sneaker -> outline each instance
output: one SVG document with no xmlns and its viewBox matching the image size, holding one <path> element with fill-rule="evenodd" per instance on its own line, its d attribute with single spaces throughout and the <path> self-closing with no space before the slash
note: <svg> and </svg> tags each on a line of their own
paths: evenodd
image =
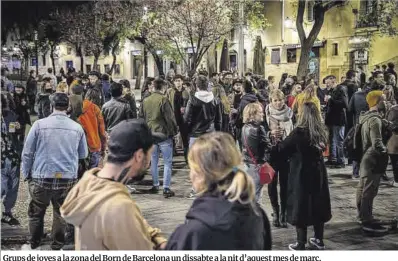
<svg viewBox="0 0 398 261">
<path fill-rule="evenodd" d="M 352 180 L 359 180 L 360 178 L 360 176 L 352 176 Z"/>
<path fill-rule="evenodd" d="M 391 185 L 394 187 L 398 188 L 398 182 L 393 181 Z"/>
<path fill-rule="evenodd" d="M 367 232 L 384 233 L 388 232 L 388 228 L 382 226 L 382 225 L 376 223 L 372 223 L 370 224 L 363 224 L 362 227 L 363 231 Z"/>
<path fill-rule="evenodd" d="M 171 190 L 168 188 L 164 188 L 163 193 L 164 197 L 167 198 L 175 196 L 175 193 Z"/>
<path fill-rule="evenodd" d="M 20 222 L 14 217 L 13 216 L 11 213 L 7 213 L 3 212 L 1 220 L 2 223 L 6 223 L 12 226 L 19 226 L 20 224 Z"/>
<path fill-rule="evenodd" d="M 152 194 L 157 194 L 159 191 L 159 186 L 152 186 L 152 188 L 147 191 Z"/>
<path fill-rule="evenodd" d="M 303 250 L 307 249 L 305 248 L 305 244 L 300 243 L 296 242 L 295 244 L 289 244 L 288 248 L 290 249 L 288 250 L 296 251 Z"/>
<path fill-rule="evenodd" d="M 187 198 L 190 199 L 196 199 L 196 194 L 192 189 L 191 191 Z"/>
<path fill-rule="evenodd" d="M 325 250 L 325 246 L 322 240 L 314 238 L 310 238 L 308 242 L 311 248 L 313 248 L 319 250 Z"/>
<path fill-rule="evenodd" d="M 130 194 L 134 194 L 137 193 L 137 189 L 131 185 L 126 185 L 127 188 Z"/>
</svg>

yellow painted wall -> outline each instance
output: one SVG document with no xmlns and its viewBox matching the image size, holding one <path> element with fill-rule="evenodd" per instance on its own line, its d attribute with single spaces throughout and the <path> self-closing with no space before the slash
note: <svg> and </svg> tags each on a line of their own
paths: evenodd
<svg viewBox="0 0 398 261">
<path fill-rule="evenodd" d="M 326 14 L 324 24 L 318 36 L 318 40 L 326 40 L 326 44 L 319 49 L 320 53 L 320 79 L 332 73 L 339 78 L 344 75 L 349 70 L 350 62 L 350 52 L 354 50 L 349 46 L 349 39 L 361 33 L 360 29 L 355 29 L 355 16 L 352 9 L 360 9 L 360 0 L 350 0 L 349 3 L 341 7 L 336 7 L 330 10 Z M 287 63 L 286 58 L 286 45 L 295 44 L 299 44 L 299 40 L 297 32 L 291 29 L 285 28 L 284 42 L 282 42 L 282 35 L 281 31 L 284 26 L 282 22 L 282 1 L 270 1 L 266 3 L 266 16 L 272 26 L 264 31 L 261 36 L 263 41 L 263 45 L 267 47 L 266 66 L 265 65 L 266 75 L 274 75 L 278 80 L 282 73 L 296 74 L 300 53 L 300 49 L 297 50 L 297 63 Z M 371 44 L 369 50 L 369 63 L 367 67 L 368 75 L 373 69 L 374 65 L 386 62 L 398 56 L 398 37 L 394 38 L 390 37 L 382 37 L 375 32 L 371 37 Z M 281 48 L 281 64 L 271 64 L 271 50 L 274 48 Z M 285 0 L 285 16 L 295 20 L 294 16 L 295 12 L 290 0 Z M 338 55 L 333 56 L 333 43 L 338 43 Z M 307 25 L 305 29 L 307 36 L 312 25 Z M 394 22 L 398 25 L 398 17 Z"/>
</svg>

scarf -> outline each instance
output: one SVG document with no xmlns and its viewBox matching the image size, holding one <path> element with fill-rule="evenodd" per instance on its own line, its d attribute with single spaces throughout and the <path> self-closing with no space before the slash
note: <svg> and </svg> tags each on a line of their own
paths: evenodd
<svg viewBox="0 0 398 261">
<path fill-rule="evenodd" d="M 291 109 L 287 106 L 285 104 L 282 110 L 278 110 L 274 108 L 273 107 L 271 103 L 268 107 L 269 115 L 271 117 L 275 120 L 279 121 L 280 122 L 286 122 L 292 119 L 292 115 L 293 117 Z"/>
</svg>

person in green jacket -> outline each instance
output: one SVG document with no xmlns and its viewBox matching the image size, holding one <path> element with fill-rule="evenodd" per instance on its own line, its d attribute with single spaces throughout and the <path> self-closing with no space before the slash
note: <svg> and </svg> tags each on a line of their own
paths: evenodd
<svg viewBox="0 0 398 261">
<path fill-rule="evenodd" d="M 165 135 L 167 139 L 156 144 L 154 144 L 154 148 L 151 159 L 151 172 L 153 180 L 153 186 L 150 190 L 151 193 L 158 193 L 159 189 L 158 167 L 159 155 L 159 149 L 163 155 L 164 165 L 164 171 L 163 194 L 166 198 L 174 196 L 176 194 L 170 189 L 172 169 L 173 149 L 173 137 L 178 133 L 177 125 L 173 108 L 168 98 L 164 95 L 167 87 L 167 82 L 161 79 L 156 79 L 153 83 L 154 89 L 151 95 L 146 98 L 141 106 L 140 117 L 145 120 L 152 132 L 161 133 Z"/>
<path fill-rule="evenodd" d="M 360 164 L 360 168 L 359 172 L 360 176 L 360 181 L 357 189 L 356 198 L 357 202 L 358 218 L 362 225 L 363 230 L 367 232 L 377 232 L 382 233 L 387 231 L 387 229 L 379 224 L 373 217 L 372 211 L 374 199 L 377 195 L 381 177 L 386 170 L 388 159 L 387 150 L 385 144 L 383 144 L 382 129 L 383 122 L 378 110 L 380 104 L 384 102 L 383 91 L 376 90 L 378 91 L 372 91 L 367 94 L 366 99 L 369 107 L 369 111 L 361 114 L 359 118 L 359 124 L 361 124 L 362 151 L 363 155 Z"/>
</svg>

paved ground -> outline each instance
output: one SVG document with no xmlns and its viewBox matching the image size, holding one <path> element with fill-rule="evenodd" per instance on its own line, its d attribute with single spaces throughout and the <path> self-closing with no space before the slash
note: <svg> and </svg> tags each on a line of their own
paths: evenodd
<svg viewBox="0 0 398 261">
<path fill-rule="evenodd" d="M 361 249 L 378 250 L 398 250 L 398 236 L 397 232 L 380 237 L 365 237 L 355 221 L 356 210 L 355 205 L 355 188 L 357 184 L 357 180 L 351 180 L 350 172 L 352 168 L 348 167 L 343 170 L 329 170 L 329 175 L 333 183 L 330 187 L 332 202 L 333 219 L 325 226 L 325 242 L 328 248 L 334 250 L 357 250 Z M 190 191 L 189 172 L 181 157 L 174 159 L 172 187 L 176 191 L 176 196 L 166 200 L 161 194 L 155 195 L 144 193 L 151 185 L 151 178 L 149 174 L 140 185 L 136 186 L 141 194 L 131 195 L 138 203 L 145 217 L 151 225 L 161 228 L 165 235 L 169 236 L 178 224 L 183 223 L 185 214 L 192 203 L 191 199 L 186 198 Z M 22 222 L 22 228 L 17 229 L 2 225 L 2 249 L 18 249 L 20 245 L 27 237 L 27 222 L 26 211 L 28 202 L 27 185 L 22 181 L 16 209 L 16 215 Z M 374 205 L 374 212 L 378 218 L 390 218 L 398 215 L 398 189 L 392 187 L 385 183 L 381 187 Z M 288 229 L 273 228 L 273 249 L 285 250 L 288 244 L 295 241 L 295 230 L 290 225 Z M 261 202 L 270 218 L 271 211 L 266 188 Z M 49 207 L 46 216 L 46 229 L 50 230 L 52 213 Z M 391 171 L 387 172 L 391 178 Z M 310 236 L 313 230 L 309 229 Z"/>
<path fill-rule="evenodd" d="M 398 250 L 398 232 L 380 237 L 368 237 L 364 236 L 355 220 L 356 213 L 355 196 L 357 181 L 351 179 L 351 166 L 342 170 L 328 169 L 329 177 L 334 182 L 330 186 L 333 219 L 325 226 L 325 242 L 328 248 L 334 250 L 355 250 L 359 249 L 380 250 Z M 142 194 L 131 195 L 137 201 L 145 217 L 151 225 L 161 228 L 165 235 L 169 236 L 178 224 L 184 223 L 185 214 L 193 201 L 186 198 L 190 190 L 189 171 L 182 158 L 177 156 L 173 164 L 173 171 L 172 188 L 176 193 L 175 197 L 165 200 L 161 194 L 157 195 L 145 194 L 145 190 L 149 189 L 151 185 L 151 179 L 150 175 L 137 187 Z M 17 204 L 14 209 L 15 215 L 21 222 L 22 226 L 18 228 L 12 228 L 6 225 L 1 225 L 1 249 L 18 249 L 26 241 L 28 234 L 27 227 L 28 223 L 27 208 L 29 197 L 27 190 L 27 184 L 21 181 Z M 374 211 L 376 218 L 390 219 L 398 216 L 398 189 L 383 183 L 380 188 L 374 204 Z M 288 229 L 273 228 L 273 249 L 283 250 L 287 249 L 287 245 L 295 241 L 295 229 L 289 225 Z M 267 189 L 263 188 L 262 204 L 271 219 L 271 209 L 267 194 Z M 45 218 L 45 226 L 48 231 L 51 227 L 52 211 L 50 206 L 47 211 Z M 140 90 L 134 90 L 136 99 L 140 99 Z M 387 174 L 392 177 L 391 169 Z M 308 235 L 312 233 L 310 227 Z M 67 246 L 69 250 L 74 246 Z M 48 244 L 44 247 L 49 249 Z"/>
</svg>

